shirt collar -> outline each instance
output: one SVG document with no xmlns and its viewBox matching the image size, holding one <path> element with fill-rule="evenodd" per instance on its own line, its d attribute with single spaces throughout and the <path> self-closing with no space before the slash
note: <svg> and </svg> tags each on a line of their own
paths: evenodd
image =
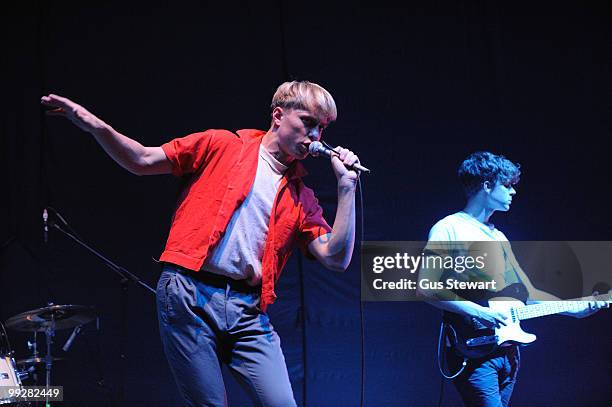
<svg viewBox="0 0 612 407">
<path fill-rule="evenodd" d="M 260 145 L 263 137 L 266 133 L 265 131 L 254 129 L 244 129 L 238 130 L 236 132 L 242 140 L 243 139 L 246 143 L 257 143 Z M 306 176 L 308 173 L 301 162 L 299 160 L 295 160 L 294 162 L 290 164 L 287 170 L 284 175 L 290 181 Z"/>
<path fill-rule="evenodd" d="M 282 175 L 288 168 L 288 166 L 279 161 L 260 143 L 259 149 L 260 153 L 260 157 L 266 162 L 267 162 L 274 172 Z"/>
</svg>

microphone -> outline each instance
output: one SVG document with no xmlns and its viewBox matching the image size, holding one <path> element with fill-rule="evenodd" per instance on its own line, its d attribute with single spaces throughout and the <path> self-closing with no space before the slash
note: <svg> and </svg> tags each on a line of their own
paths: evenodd
<svg viewBox="0 0 612 407">
<path fill-rule="evenodd" d="M 48 244 L 48 212 L 46 208 L 44 208 L 42 216 L 43 222 L 43 235 L 45 245 L 47 242 Z"/>
<path fill-rule="evenodd" d="M 339 156 L 339 154 L 333 150 L 325 146 L 319 141 L 313 141 L 309 146 L 309 153 L 314 157 L 321 155 L 328 157 Z M 346 167 L 353 170 L 364 171 L 362 172 L 370 173 L 370 170 L 358 163 Z"/>
<path fill-rule="evenodd" d="M 75 327 L 72 333 L 62 348 L 63 352 L 67 352 L 71 346 L 73 342 L 82 329 L 82 325 L 78 325 L 80 326 Z"/>
</svg>

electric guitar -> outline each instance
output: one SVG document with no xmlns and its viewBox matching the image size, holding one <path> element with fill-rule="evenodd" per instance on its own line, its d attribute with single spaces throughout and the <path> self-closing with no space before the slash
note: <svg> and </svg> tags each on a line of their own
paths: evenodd
<svg viewBox="0 0 612 407">
<path fill-rule="evenodd" d="M 587 297 L 578 299 L 558 301 L 548 301 L 540 303 L 527 305 L 522 301 L 518 300 L 516 295 L 505 295 L 509 293 L 516 293 L 525 288 L 520 284 L 513 284 L 499 292 L 493 293 L 494 297 L 487 300 L 489 308 L 510 315 L 506 321 L 507 325 L 496 328 L 488 328 L 474 318 L 467 317 L 454 313 L 446 312 L 444 317 L 447 324 L 447 338 L 455 353 L 469 359 L 482 358 L 496 351 L 499 347 L 515 345 L 525 346 L 532 343 L 537 339 L 536 335 L 523 331 L 519 321 L 571 311 L 579 311 L 585 308 L 586 302 L 593 301 L 593 297 Z M 610 302 L 611 294 L 597 295 L 594 300 Z"/>
</svg>

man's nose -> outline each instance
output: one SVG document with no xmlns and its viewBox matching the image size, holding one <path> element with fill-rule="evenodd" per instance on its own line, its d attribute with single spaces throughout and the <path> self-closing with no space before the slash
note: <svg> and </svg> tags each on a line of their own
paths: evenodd
<svg viewBox="0 0 612 407">
<path fill-rule="evenodd" d="M 313 128 L 309 130 L 308 135 L 309 138 L 314 141 L 319 141 L 321 136 L 320 132 L 318 128 Z"/>
</svg>

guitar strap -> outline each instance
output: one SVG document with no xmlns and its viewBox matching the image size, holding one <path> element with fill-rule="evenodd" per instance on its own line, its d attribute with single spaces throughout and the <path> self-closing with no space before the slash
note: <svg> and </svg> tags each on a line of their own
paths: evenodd
<svg viewBox="0 0 612 407">
<path fill-rule="evenodd" d="M 507 285 L 509 285 L 515 282 L 522 283 L 521 279 L 516 271 L 516 267 L 518 266 L 517 261 L 514 255 L 509 241 L 503 241 L 501 246 L 504 254 L 504 259 L 506 263 L 511 266 L 511 271 L 513 273 L 513 279 L 516 281 L 512 281 L 512 280 L 508 274 L 510 272 L 507 268 L 504 271 L 504 278 Z"/>
</svg>

